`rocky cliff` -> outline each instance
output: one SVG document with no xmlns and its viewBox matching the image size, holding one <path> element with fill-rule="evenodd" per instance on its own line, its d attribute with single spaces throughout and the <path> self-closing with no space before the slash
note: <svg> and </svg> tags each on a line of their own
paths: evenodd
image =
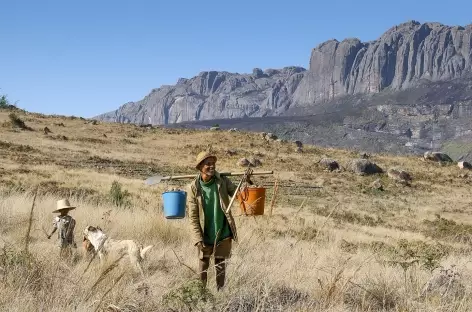
<svg viewBox="0 0 472 312">
<path fill-rule="evenodd" d="M 101 115 L 96 118 L 108 121 L 153 124 L 169 124 L 190 121 L 206 120 L 220 118 L 260 117 L 271 115 L 277 115 L 286 111 L 292 102 L 292 96 L 303 78 L 305 69 L 300 67 L 287 67 L 280 70 L 270 69 L 263 71 L 257 68 L 253 70 L 253 74 L 240 74 L 211 71 L 201 73 L 197 76 L 190 79 L 181 78 L 175 86 L 165 86 L 152 90 L 150 94 L 140 101 L 125 104 L 116 111 Z"/>
<path fill-rule="evenodd" d="M 264 70 L 254 69 L 252 74 L 237 74 L 225 72 L 204 72 L 190 79 L 180 79 L 175 86 L 163 86 L 154 90 L 141 101 L 128 103 L 122 106 L 118 110 L 98 116 L 98 119 L 109 121 L 154 124 L 169 124 L 190 121 L 231 118 L 258 117 L 284 115 L 291 111 L 297 111 L 303 114 L 305 110 L 346 96 L 360 94 L 374 94 L 386 91 L 404 90 L 430 82 L 448 81 L 460 78 L 466 78 L 472 76 L 472 25 L 451 27 L 436 23 L 420 23 L 412 21 L 391 28 L 377 40 L 370 42 L 362 42 L 358 39 L 332 40 L 323 43 L 313 49 L 308 70 L 298 67 L 287 67 L 279 70 L 271 69 Z"/>
</svg>

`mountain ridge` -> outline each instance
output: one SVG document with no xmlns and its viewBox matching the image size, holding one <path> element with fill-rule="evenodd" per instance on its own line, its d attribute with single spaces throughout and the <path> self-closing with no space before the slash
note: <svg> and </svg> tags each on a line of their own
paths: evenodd
<svg viewBox="0 0 472 312">
<path fill-rule="evenodd" d="M 295 66 L 288 66 L 281 69 L 265 69 L 255 68 L 251 74 L 232 73 L 225 71 L 204 71 L 191 78 L 179 78 L 175 85 L 164 85 L 153 90 L 140 101 L 126 103 L 117 110 L 97 116 L 97 119 L 115 122 L 165 124 L 222 118 L 260 117 L 281 115 L 293 107 L 307 107 L 350 94 L 367 93 L 378 93 L 384 90 L 403 90 L 428 81 L 440 81 L 472 76 L 472 25 L 462 26 L 449 26 L 435 22 L 421 23 L 414 21 L 410 21 L 392 27 L 375 40 L 363 42 L 357 38 L 347 38 L 341 41 L 333 39 L 321 43 L 312 50 L 308 69 Z"/>
</svg>

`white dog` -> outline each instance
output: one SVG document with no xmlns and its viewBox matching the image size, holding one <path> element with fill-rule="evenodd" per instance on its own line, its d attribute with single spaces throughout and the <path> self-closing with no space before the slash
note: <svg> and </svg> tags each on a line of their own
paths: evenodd
<svg viewBox="0 0 472 312">
<path fill-rule="evenodd" d="M 146 252 L 154 246 L 150 245 L 144 248 L 132 240 L 115 240 L 110 238 L 104 233 L 100 227 L 88 226 L 83 230 L 84 239 L 88 240 L 93 245 L 95 252 L 97 252 L 102 263 L 104 261 L 107 254 L 114 253 L 118 255 L 128 255 L 130 260 L 131 265 L 135 267 L 140 273 L 144 275 L 144 272 L 142 268 L 142 261 L 144 260 Z"/>
</svg>

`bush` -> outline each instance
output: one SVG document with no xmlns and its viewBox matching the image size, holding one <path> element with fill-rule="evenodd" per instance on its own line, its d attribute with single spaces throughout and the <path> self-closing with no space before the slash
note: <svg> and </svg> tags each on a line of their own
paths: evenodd
<svg viewBox="0 0 472 312">
<path fill-rule="evenodd" d="M 173 311 L 188 311 L 201 310 L 207 305 L 207 301 L 211 305 L 213 304 L 214 298 L 207 288 L 205 288 L 201 282 L 197 280 L 190 280 L 177 289 L 172 290 L 163 296 L 163 302 L 164 306 L 168 307 Z"/>
<path fill-rule="evenodd" d="M 9 116 L 11 126 L 15 128 L 19 128 L 24 130 L 28 130 L 32 131 L 33 129 L 27 126 L 24 121 L 19 118 L 15 113 L 10 113 Z"/>
<path fill-rule="evenodd" d="M 460 243 L 469 244 L 472 242 L 472 225 L 467 224 L 457 223 L 455 221 L 443 218 L 437 215 L 435 221 L 423 220 L 423 228 L 421 232 L 426 236 L 430 237 L 434 239 L 439 239 L 451 241 L 455 241 Z"/>
<path fill-rule="evenodd" d="M 0 98 L 0 108 L 3 108 L 4 109 L 9 107 L 10 105 L 8 100 L 6 96 L 7 95 L 2 95 Z"/>
<path fill-rule="evenodd" d="M 131 204 L 129 198 L 131 194 L 126 190 L 122 190 L 122 186 L 119 182 L 115 181 L 113 181 L 112 185 L 109 192 L 109 196 L 112 203 L 116 206 L 121 207 L 125 207 L 129 208 Z"/>
</svg>

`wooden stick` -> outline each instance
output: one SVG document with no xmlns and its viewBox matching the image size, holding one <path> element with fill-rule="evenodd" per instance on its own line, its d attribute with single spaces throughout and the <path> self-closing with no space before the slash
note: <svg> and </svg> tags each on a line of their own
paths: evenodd
<svg viewBox="0 0 472 312">
<path fill-rule="evenodd" d="M 196 175 L 194 174 L 192 175 L 186 175 L 174 176 L 170 176 L 162 177 L 162 180 L 171 180 L 178 179 L 195 178 Z M 239 176 L 244 175 L 247 173 L 245 172 L 223 172 L 219 174 L 222 176 Z M 263 171 L 259 172 L 252 172 L 251 175 L 268 175 L 273 174 L 273 171 Z"/>
<path fill-rule="evenodd" d="M 246 174 L 241 180 L 238 185 L 229 204 L 226 210 L 226 214 L 227 213 L 229 212 L 232 205 L 236 197 L 243 182 L 246 178 Z M 247 174 L 251 169 L 247 169 L 249 170 L 245 173 Z"/>
<path fill-rule="evenodd" d="M 171 248 L 172 251 L 176 257 L 180 265 L 184 266 L 194 273 L 195 275 L 199 275 L 198 274 L 196 271 L 186 264 L 182 262 L 174 250 L 174 249 Z"/>
<path fill-rule="evenodd" d="M 32 205 L 30 211 L 29 221 L 26 235 L 25 240 L 25 251 L 27 254 L 29 246 L 30 235 L 33 219 L 33 212 L 37 195 L 38 193 L 39 186 L 37 187 L 36 188 L 35 193 L 33 199 Z"/>
<path fill-rule="evenodd" d="M 273 208 L 275 203 L 275 199 L 277 195 L 278 189 L 278 179 L 276 179 L 274 183 L 274 187 L 273 196 L 271 202 L 269 213 L 269 216 L 272 216 Z"/>
</svg>

